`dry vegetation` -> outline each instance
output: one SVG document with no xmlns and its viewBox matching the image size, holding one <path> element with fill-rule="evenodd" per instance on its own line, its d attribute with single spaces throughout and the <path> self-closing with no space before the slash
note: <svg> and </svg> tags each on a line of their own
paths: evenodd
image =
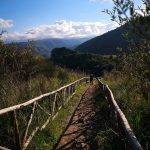
<svg viewBox="0 0 150 150">
<path fill-rule="evenodd" d="M 27 47 L 21 48 L 17 47 L 17 45 L 13 43 L 8 45 L 3 43 L 4 42 L 0 41 L 0 63 L 1 61 L 0 68 L 0 97 L 1 99 L 0 104 L 0 108 L 4 108 L 13 105 L 26 101 L 43 93 L 49 92 L 63 85 L 71 82 L 83 76 L 83 74 L 75 72 L 70 71 L 57 66 L 54 66 L 50 60 L 46 60 L 39 56 L 32 56 L 32 48 L 33 50 L 31 43 L 28 44 Z"/>
</svg>

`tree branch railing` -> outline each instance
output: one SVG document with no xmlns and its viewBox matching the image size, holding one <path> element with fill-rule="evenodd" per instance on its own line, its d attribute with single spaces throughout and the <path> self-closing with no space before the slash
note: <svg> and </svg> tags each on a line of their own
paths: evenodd
<svg viewBox="0 0 150 150">
<path fill-rule="evenodd" d="M 6 108 L 0 110 L 0 149 L 6 150 L 11 149 L 20 150 L 24 150 L 28 148 L 33 138 L 38 132 L 42 130 L 52 121 L 56 118 L 61 108 L 68 103 L 68 102 L 75 93 L 77 88 L 83 83 L 86 83 L 89 78 L 88 77 L 84 77 L 72 83 L 62 87 L 54 91 L 44 94 L 41 95 L 26 102 Z"/>
<path fill-rule="evenodd" d="M 98 78 L 96 78 L 98 82 L 100 89 L 104 95 L 107 100 L 108 101 L 110 110 L 113 118 L 114 118 L 113 123 L 115 125 L 115 129 L 120 139 L 123 135 L 123 139 L 124 138 L 126 142 L 126 146 L 122 146 L 124 147 L 123 149 L 129 149 L 127 148 L 131 149 L 130 148 L 134 150 L 143 150 L 143 149 L 133 132 L 124 114 L 120 108 L 115 100 L 112 92 L 108 85 L 103 84 Z M 121 146 L 119 149 L 122 149 Z"/>
</svg>

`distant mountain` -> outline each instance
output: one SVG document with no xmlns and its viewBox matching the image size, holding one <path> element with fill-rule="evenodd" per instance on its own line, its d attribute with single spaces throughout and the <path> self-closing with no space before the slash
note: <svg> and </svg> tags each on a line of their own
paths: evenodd
<svg viewBox="0 0 150 150">
<path fill-rule="evenodd" d="M 37 40 L 33 41 L 33 46 L 35 50 L 33 52 L 34 55 L 41 55 L 45 57 L 49 57 L 52 50 L 52 49 L 56 48 L 65 47 L 72 49 L 76 48 L 78 45 L 90 39 L 91 38 L 78 38 L 62 39 L 58 39 L 54 38 L 56 39 L 52 38 L 54 39 L 47 39 Z M 19 42 L 16 44 L 22 47 L 26 46 L 27 44 L 27 42 Z"/>
<path fill-rule="evenodd" d="M 94 38 L 85 42 L 86 43 L 83 43 L 76 48 L 74 49 L 81 52 L 92 53 L 96 54 L 107 55 L 120 54 L 121 52 L 117 50 L 116 51 L 117 47 L 121 47 L 126 48 L 126 47 L 128 44 L 124 37 L 123 38 L 123 33 L 125 33 L 129 30 L 126 27 L 122 26 L 114 30 L 108 32 L 100 36 Z"/>
</svg>

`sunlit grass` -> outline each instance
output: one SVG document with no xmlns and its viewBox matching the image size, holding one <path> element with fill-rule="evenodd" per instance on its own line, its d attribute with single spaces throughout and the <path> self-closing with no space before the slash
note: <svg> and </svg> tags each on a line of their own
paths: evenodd
<svg viewBox="0 0 150 150">
<path fill-rule="evenodd" d="M 125 114 L 135 134 L 142 145 L 146 150 L 148 150 L 150 147 L 150 119 L 149 121 L 150 115 L 150 99 L 146 99 L 143 97 L 141 92 L 137 86 L 135 86 L 134 81 L 127 77 L 127 76 L 119 74 L 112 73 L 110 74 L 105 74 L 103 81 L 109 85 L 113 92 L 115 98 L 121 108 Z"/>
<path fill-rule="evenodd" d="M 0 99 L 1 97 L 0 105 L 0 109 L 8 107 L 23 102 L 30 100 L 30 99 L 40 95 L 57 89 L 64 85 L 68 84 L 84 76 L 84 74 L 75 72 L 58 67 L 57 67 L 54 74 L 50 76 L 47 76 L 43 74 L 39 74 L 34 77 L 30 78 L 29 80 L 23 81 L 25 80 L 20 80 L 14 79 L 13 75 L 10 74 L 10 75 L 0 82 L 0 95 L 1 93 Z"/>
<path fill-rule="evenodd" d="M 71 116 L 71 115 L 78 104 L 80 100 L 83 93 L 84 93 L 88 86 L 88 84 L 83 84 L 83 85 L 78 88 L 80 89 L 77 89 L 76 93 L 64 107 L 63 106 L 55 120 L 52 121 L 48 126 L 48 127 L 41 132 L 35 137 L 33 143 L 32 141 L 31 148 L 33 148 L 39 150 L 43 149 L 46 150 L 52 149 L 52 148 L 59 138 L 63 130 L 66 126 L 68 122 L 68 118 L 72 117 Z"/>
</svg>

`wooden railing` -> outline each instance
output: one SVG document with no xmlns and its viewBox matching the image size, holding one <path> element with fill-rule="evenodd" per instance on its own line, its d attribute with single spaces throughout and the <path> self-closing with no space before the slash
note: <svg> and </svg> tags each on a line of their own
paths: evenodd
<svg viewBox="0 0 150 150">
<path fill-rule="evenodd" d="M 112 92 L 108 85 L 103 84 L 98 78 L 96 78 L 99 84 L 100 88 L 100 89 L 103 93 L 109 104 L 109 106 L 111 113 L 112 118 L 113 116 L 113 121 L 114 127 L 118 137 L 121 141 L 120 143 L 118 139 L 119 149 L 119 150 L 124 149 L 142 150 L 142 148 L 139 142 L 133 132 L 128 122 L 128 121 L 115 100 Z M 121 142 L 124 141 L 123 143 L 124 143 L 122 146 Z"/>
<path fill-rule="evenodd" d="M 13 106 L 0 110 L 0 149 L 7 150 L 9 149 L 7 148 L 18 150 L 24 150 L 28 147 L 36 133 L 39 131 L 43 130 L 49 123 L 50 122 L 54 120 L 58 114 L 60 109 L 66 104 L 75 93 L 77 88 L 83 83 L 88 82 L 86 81 L 90 78 L 85 77 L 72 83 L 62 87 L 57 90 L 41 95 L 38 97 L 32 99 L 24 103 Z"/>
</svg>

